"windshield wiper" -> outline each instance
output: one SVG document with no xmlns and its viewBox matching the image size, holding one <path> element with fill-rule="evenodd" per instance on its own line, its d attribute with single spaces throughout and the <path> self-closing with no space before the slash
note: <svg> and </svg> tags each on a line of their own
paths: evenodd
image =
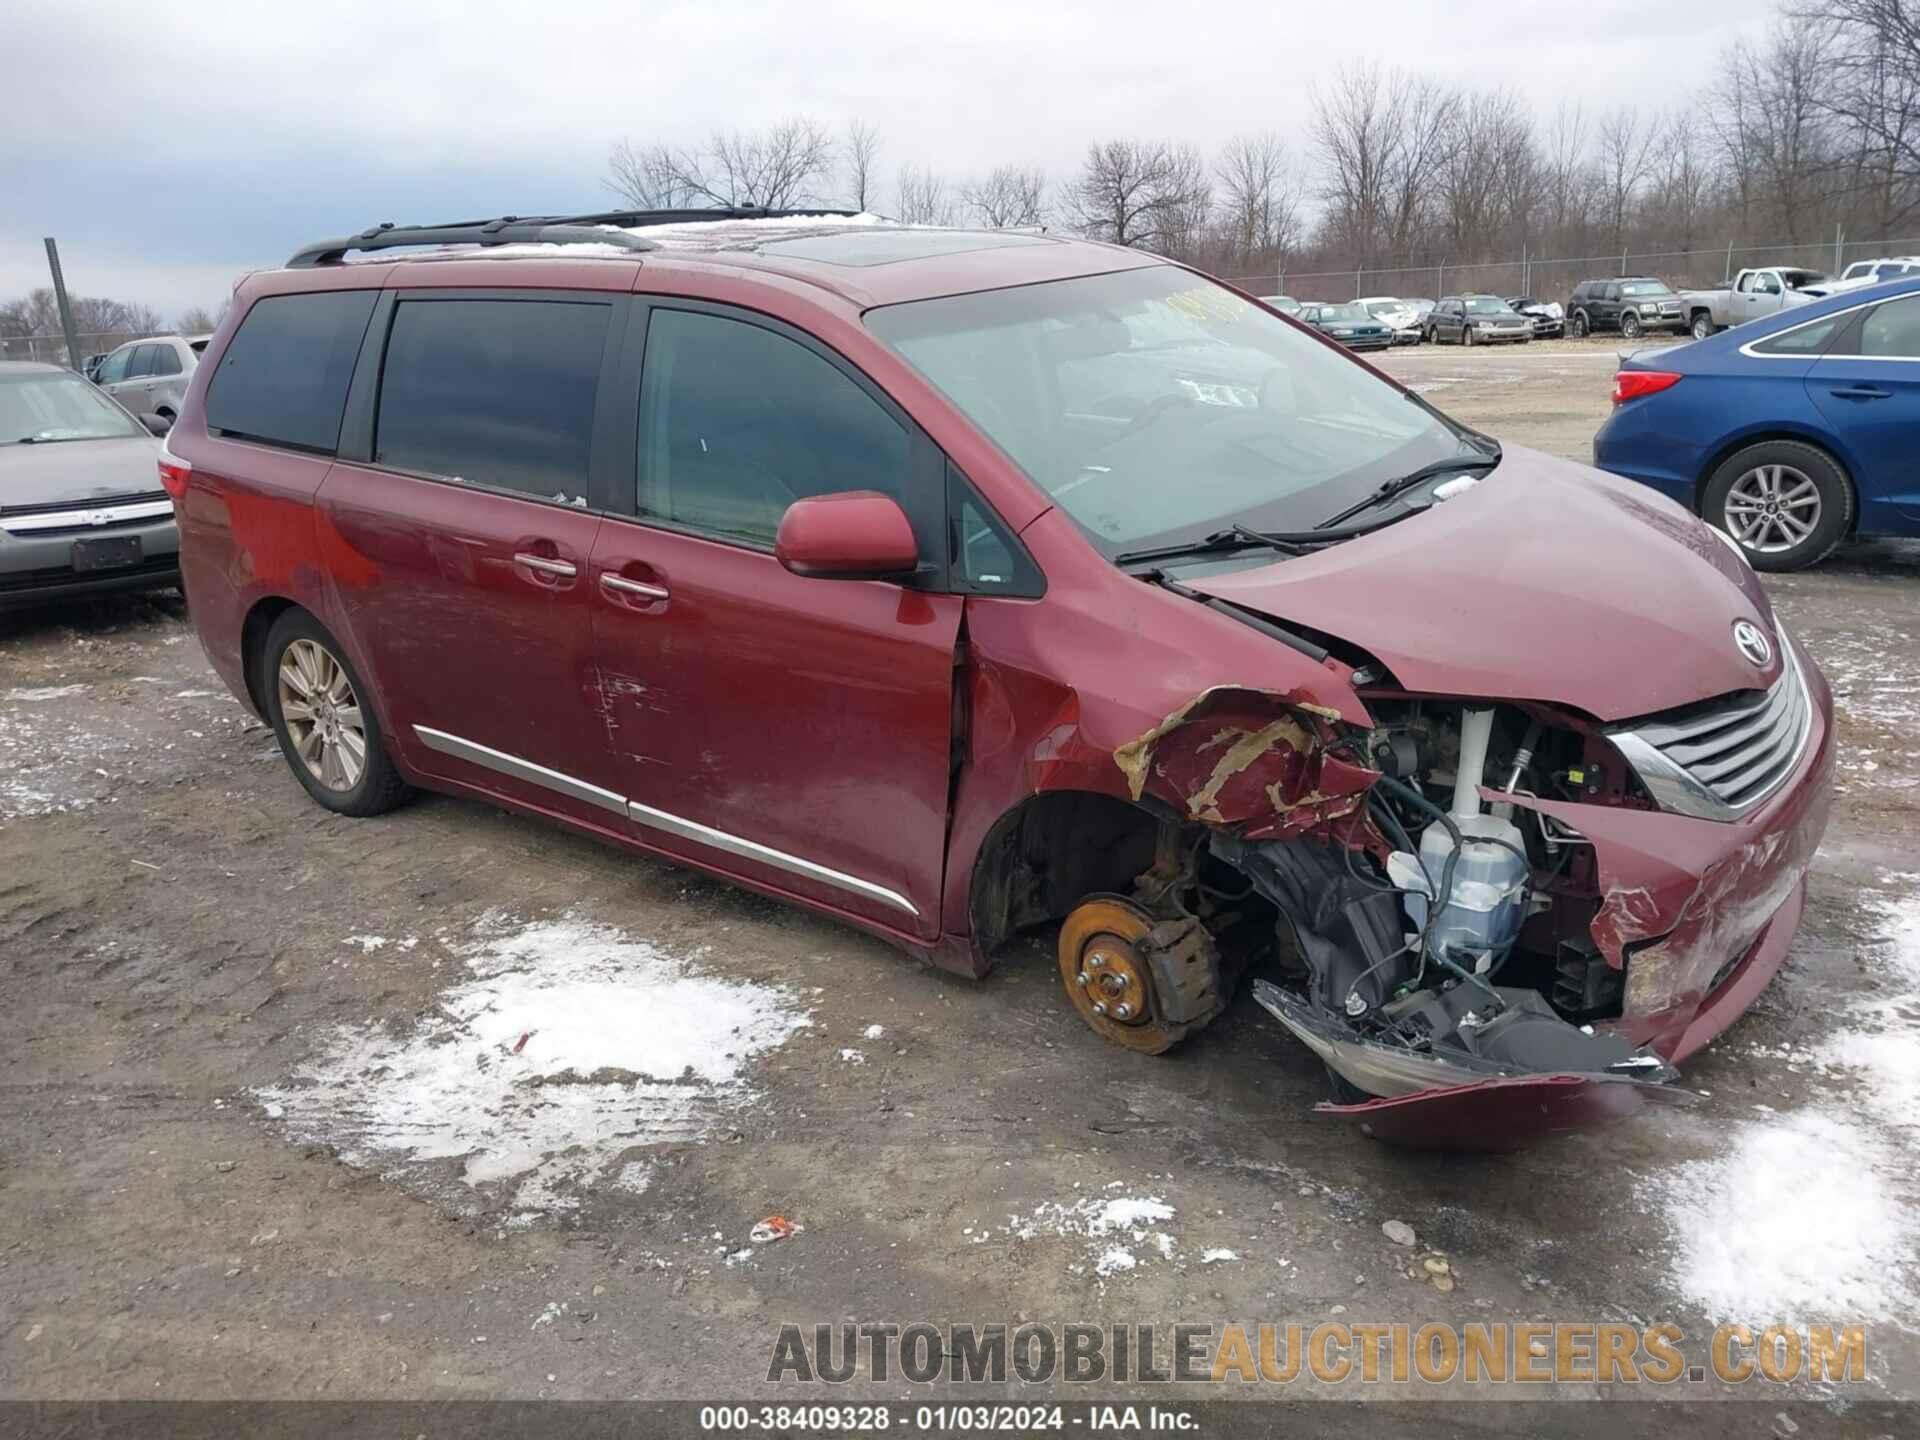
<svg viewBox="0 0 1920 1440">
<path fill-rule="evenodd" d="M 1113 562 L 1121 566 L 1142 562 L 1235 553 L 1246 549 L 1267 548 L 1289 555 L 1305 554 L 1310 543 L 1282 535 L 1266 534 L 1237 523 L 1227 528 L 1214 532 L 1196 541 L 1117 554 Z M 1312 542 L 1318 542 L 1322 537 L 1311 537 Z"/>
<path fill-rule="evenodd" d="M 1495 467 L 1501 461 L 1502 453 L 1497 443 L 1491 451 L 1473 455 L 1453 456 L 1424 465 L 1405 475 L 1388 480 L 1360 500 L 1317 524 L 1314 530 L 1327 530 L 1361 513 L 1440 475 L 1452 472 Z"/>
</svg>

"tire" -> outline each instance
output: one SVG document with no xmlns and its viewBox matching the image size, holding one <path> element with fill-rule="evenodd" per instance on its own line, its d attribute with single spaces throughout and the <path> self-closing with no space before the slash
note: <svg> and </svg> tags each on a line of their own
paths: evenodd
<svg viewBox="0 0 1920 1440">
<path fill-rule="evenodd" d="M 366 818 L 389 811 L 403 801 L 410 791 L 386 752 L 369 691 L 328 631 L 308 612 L 292 608 L 273 624 L 261 653 L 259 676 L 269 718 L 291 771 L 315 801 L 335 813 Z"/>
<path fill-rule="evenodd" d="M 1624 339 L 1631 340 L 1640 338 L 1643 333 L 1643 325 L 1637 313 L 1630 311 L 1623 311 L 1619 321 L 1619 327 L 1620 333 Z"/>
<path fill-rule="evenodd" d="M 1368 1103 L 1378 1098 L 1354 1085 L 1330 1066 L 1323 1063 L 1330 1097 L 1333 1103 L 1341 1105 L 1355 1105 Z"/>
<path fill-rule="evenodd" d="M 1703 340 L 1709 338 L 1717 331 L 1710 313 L 1703 311 L 1693 317 L 1689 330 L 1693 340 Z"/>
<path fill-rule="evenodd" d="M 1471 348 L 1475 345 L 1474 330 L 1470 324 L 1462 327 L 1462 338 L 1461 342 L 1466 348 Z"/>
<path fill-rule="evenodd" d="M 1579 339 L 1585 339 L 1590 333 L 1590 324 L 1586 312 L 1582 310 L 1576 310 L 1571 321 L 1571 331 L 1574 338 Z"/>
<path fill-rule="evenodd" d="M 1779 572 L 1803 569 L 1824 559 L 1847 534 L 1854 518 L 1855 500 L 1852 484 L 1840 466 L 1824 451 L 1802 442 L 1762 441 L 1739 450 L 1716 467 L 1703 490 L 1702 518 L 1734 538 L 1755 570 Z"/>
</svg>

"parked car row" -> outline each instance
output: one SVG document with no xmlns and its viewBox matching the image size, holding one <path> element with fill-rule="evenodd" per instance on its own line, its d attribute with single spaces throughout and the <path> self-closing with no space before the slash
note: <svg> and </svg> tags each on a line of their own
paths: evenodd
<svg viewBox="0 0 1920 1440">
<path fill-rule="evenodd" d="M 1438 301 L 1381 296 L 1364 297 L 1350 302 L 1302 302 L 1287 294 L 1263 297 L 1264 302 L 1353 350 L 1368 351 L 1425 343 L 1499 343 L 1558 337 L 1566 332 L 1563 306 L 1525 296 L 1455 295 Z"/>
</svg>

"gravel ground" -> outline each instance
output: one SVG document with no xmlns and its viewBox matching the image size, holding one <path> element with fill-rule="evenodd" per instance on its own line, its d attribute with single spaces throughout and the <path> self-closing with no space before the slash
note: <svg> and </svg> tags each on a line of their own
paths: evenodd
<svg viewBox="0 0 1920 1440">
<path fill-rule="evenodd" d="M 213 679 L 177 600 L 117 600 L 0 617 L 0 1013 L 7 1015 L 0 1139 L 0 1394 L 12 1397 L 705 1397 L 759 1394 L 780 1319 L 913 1321 L 1672 1320 L 1699 1338 L 1719 1319 L 1866 1322 L 1869 1380 L 1856 1399 L 1920 1395 L 1918 1225 L 1920 1030 L 1920 545 L 1865 543 L 1769 588 L 1835 683 L 1844 753 L 1839 804 L 1790 966 L 1753 1012 L 1688 1069 L 1702 1102 L 1494 1159 L 1400 1153 L 1312 1116 L 1321 1070 L 1244 997 L 1197 1041 L 1162 1059 L 1105 1047 L 1062 1002 L 1047 947 L 1033 943 L 982 984 L 919 967 L 837 925 L 481 805 L 429 796 L 373 822 L 333 818 L 304 799 L 266 733 Z M 1490 352 L 1422 349 L 1383 361 L 1441 405 L 1504 439 L 1583 459 L 1605 401 L 1615 341 Z M 672 1083 L 645 1082 L 617 1064 L 636 1030 L 683 1062 Z M 750 1230 L 773 1213 L 801 1227 L 789 1239 L 755 1245 Z M 1382 1233 L 1391 1220 L 1417 1232 L 1411 1251 Z M 1446 1256 L 1450 1292 L 1417 1261 Z"/>
</svg>

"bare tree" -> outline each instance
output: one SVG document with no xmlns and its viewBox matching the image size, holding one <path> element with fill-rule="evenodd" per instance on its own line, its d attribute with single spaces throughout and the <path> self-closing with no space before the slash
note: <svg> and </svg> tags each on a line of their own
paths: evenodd
<svg viewBox="0 0 1920 1440">
<path fill-rule="evenodd" d="M 1045 210 L 1047 181 L 1042 169 L 1001 164 L 983 179 L 962 187 L 961 199 L 978 224 L 989 228 L 1021 228 L 1042 225 Z"/>
<path fill-rule="evenodd" d="M 1431 176 L 1447 162 L 1458 135 L 1459 94 L 1439 81 L 1367 62 L 1346 66 L 1337 72 L 1328 90 L 1314 93 L 1311 131 L 1321 164 L 1330 226 L 1344 237 L 1357 262 L 1365 266 L 1387 249 L 1401 262 L 1408 258 L 1429 204 Z"/>
<path fill-rule="evenodd" d="M 1379 243 L 1388 204 L 1390 166 L 1398 141 L 1382 93 L 1381 73 L 1377 65 L 1355 65 L 1337 71 L 1327 90 L 1313 92 L 1310 131 L 1321 170 L 1327 229 L 1363 264 L 1372 258 Z"/>
<path fill-rule="evenodd" d="M 82 334 L 107 334 L 144 335 L 167 333 L 160 313 L 149 306 L 104 298 L 73 295 L 69 297 L 76 331 Z M 0 337 L 55 336 L 63 331 L 55 294 L 50 287 L 39 287 L 19 299 L 0 305 Z"/>
<path fill-rule="evenodd" d="M 1623 249 L 1626 243 L 1626 228 L 1631 208 L 1649 174 L 1653 144 L 1659 135 L 1655 125 L 1630 106 L 1623 105 L 1601 120 L 1597 134 L 1597 172 L 1613 245 Z"/>
<path fill-rule="evenodd" d="M 1076 226 L 1088 236 L 1120 245 L 1168 251 L 1194 232 L 1196 217 L 1203 223 L 1211 196 L 1203 162 L 1191 147 L 1164 141 L 1110 140 L 1091 143 L 1079 179 L 1073 183 L 1068 197 Z"/>
<path fill-rule="evenodd" d="M 1716 176 L 1702 136 L 1699 118 L 1693 110 L 1683 108 L 1673 113 L 1658 127 L 1654 150 L 1652 187 L 1650 193 L 1653 213 L 1658 215 L 1681 250 L 1691 250 L 1695 245 L 1697 227 L 1711 199 Z"/>
<path fill-rule="evenodd" d="M 229 309 L 229 301 L 223 299 L 215 309 L 210 310 L 203 306 L 194 306 L 183 312 L 178 319 L 177 332 L 184 335 L 206 334 L 216 330 Z"/>
<path fill-rule="evenodd" d="M 1297 169 L 1283 139 L 1271 131 L 1229 139 L 1214 169 L 1219 188 L 1218 222 L 1228 243 L 1232 262 L 1249 268 L 1278 262 L 1298 240 L 1302 188 Z"/>
<path fill-rule="evenodd" d="M 1788 11 L 1795 21 L 1820 25 L 1826 36 L 1827 81 L 1814 92 L 1815 103 L 1852 139 L 1851 190 L 1867 204 L 1866 220 L 1883 237 L 1920 207 L 1920 17 L 1906 0 L 1818 0 Z"/>
<path fill-rule="evenodd" d="M 1561 100 L 1548 129 L 1543 160 L 1548 224 L 1555 233 L 1564 236 L 1584 230 L 1587 220 L 1588 189 L 1586 182 L 1588 159 L 1588 125 L 1584 109 L 1579 103 Z"/>
<path fill-rule="evenodd" d="M 1806 232 L 1819 202 L 1834 188 L 1828 114 L 1823 97 L 1830 88 L 1825 27 L 1818 20 L 1790 19 L 1776 24 L 1762 45 L 1736 39 L 1722 55 L 1719 77 L 1709 93 L 1709 114 L 1727 166 L 1735 176 L 1744 211 L 1791 244 Z"/>
<path fill-rule="evenodd" d="M 1431 180 L 1447 163 L 1459 138 L 1460 93 L 1433 79 L 1395 72 L 1389 83 L 1389 105 L 1397 142 L 1389 156 L 1388 183 L 1390 238 L 1395 264 L 1405 264 L 1410 260 L 1417 232 L 1424 219 L 1432 195 Z"/>
<path fill-rule="evenodd" d="M 896 188 L 895 218 L 906 224 L 941 226 L 953 226 L 958 220 L 957 205 L 944 180 L 929 168 L 903 165 L 898 173 Z"/>
<path fill-rule="evenodd" d="M 636 148 L 624 139 L 615 145 L 609 159 L 608 187 L 637 208 L 675 208 L 692 204 L 783 209 L 815 202 L 817 187 L 830 175 L 835 148 L 826 131 L 810 118 L 792 118 L 761 132 L 716 132 L 703 147 L 677 147 L 659 144 Z"/>
<path fill-rule="evenodd" d="M 875 171 L 881 143 L 877 129 L 857 119 L 849 125 L 842 146 L 847 177 L 846 186 L 851 208 L 863 212 L 870 210 L 877 197 L 875 186 Z"/>
<path fill-rule="evenodd" d="M 1517 218 L 1523 231 L 1530 194 L 1524 182 L 1532 176 L 1531 121 L 1523 102 L 1509 92 L 1499 91 L 1467 96 L 1457 108 L 1454 134 L 1435 175 L 1450 254 L 1486 253 L 1499 242 Z"/>
</svg>

